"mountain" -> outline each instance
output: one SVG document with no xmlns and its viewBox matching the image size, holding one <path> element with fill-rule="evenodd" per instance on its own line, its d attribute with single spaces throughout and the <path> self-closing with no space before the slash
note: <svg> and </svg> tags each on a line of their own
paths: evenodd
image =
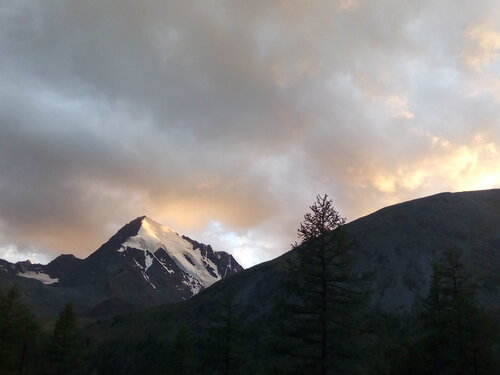
<svg viewBox="0 0 500 375">
<path fill-rule="evenodd" d="M 374 272 L 374 290 L 373 303 L 380 308 L 392 310 L 407 310 L 412 307 L 414 301 L 424 297 L 429 289 L 432 270 L 432 264 L 439 260 L 445 251 L 453 250 L 461 254 L 461 260 L 475 280 L 482 303 L 492 309 L 500 309 L 500 189 L 455 193 L 443 193 L 387 207 L 347 225 L 348 230 L 355 243 L 355 250 L 359 253 L 360 267 Z"/>
<path fill-rule="evenodd" d="M 128 223 L 97 250 L 85 259 L 81 260 L 71 255 L 61 255 L 46 265 L 32 264 L 28 261 L 12 264 L 0 259 L 0 276 L 18 284 L 28 303 L 38 312 L 48 314 L 55 313 L 65 302 L 72 301 L 79 313 L 97 316 L 132 310 L 145 306 L 186 300 L 214 283 L 243 269 L 229 253 L 212 250 L 212 246 L 203 244 L 181 235 L 145 216 L 142 216 Z"/>
<path fill-rule="evenodd" d="M 455 193 L 443 193 L 387 207 L 345 225 L 345 229 L 352 241 L 357 270 L 372 273 L 370 317 L 379 316 L 375 311 L 382 311 L 381 316 L 406 317 L 428 292 L 431 279 L 432 264 L 440 259 L 445 251 L 452 249 L 459 252 L 463 263 L 477 286 L 478 297 L 483 307 L 498 317 L 500 308 L 500 189 L 482 191 Z M 195 333 L 206 331 L 208 327 L 227 313 L 224 307 L 229 295 L 234 300 L 234 316 L 244 320 L 246 326 L 251 328 L 244 340 L 253 348 L 252 357 L 255 363 L 267 363 L 273 329 L 280 323 L 273 310 L 278 300 L 287 298 L 285 263 L 301 251 L 307 251 L 307 247 L 299 247 L 271 261 L 260 264 L 238 273 L 211 286 L 183 303 L 166 305 L 115 318 L 112 322 L 92 325 L 88 328 L 93 340 L 100 341 L 94 360 L 103 369 L 112 368 L 114 373 L 138 374 L 143 373 L 154 373 L 155 360 L 162 365 L 162 353 L 157 353 L 155 348 L 166 347 L 182 321 Z"/>
<path fill-rule="evenodd" d="M 372 284 L 371 304 L 373 308 L 386 311 L 409 311 L 416 302 L 425 297 L 429 288 L 433 264 L 440 259 L 445 251 L 452 249 L 461 254 L 461 259 L 477 285 L 480 301 L 488 309 L 500 312 L 500 189 L 456 193 L 443 193 L 390 206 L 349 223 L 343 226 L 353 243 L 353 252 L 356 258 L 356 268 L 361 272 L 370 272 Z M 293 257 L 299 251 L 308 251 L 300 247 L 277 258 L 245 270 L 201 292 L 181 308 L 199 316 L 211 309 L 216 309 L 223 296 L 229 294 L 242 303 L 240 307 L 253 317 L 266 316 L 272 307 L 274 298 L 285 294 L 283 283 L 285 275 L 284 266 L 289 257 Z"/>
<path fill-rule="evenodd" d="M 216 309 L 225 294 L 229 293 L 242 302 L 242 306 L 252 317 L 265 316 L 273 306 L 273 297 L 285 294 L 282 284 L 285 261 L 300 249 L 286 253 L 278 258 L 243 271 L 229 254 L 216 252 L 209 247 L 177 234 L 145 217 L 141 217 L 127 224 L 93 254 L 83 261 L 68 255 L 62 255 L 46 266 L 22 264 L 12 265 L 0 262 L 0 282 L 8 276 L 19 284 L 25 298 L 39 313 L 54 314 L 66 300 L 74 300 L 79 312 L 98 316 L 105 310 L 107 315 L 133 310 L 139 307 L 184 300 L 204 289 L 184 307 L 198 316 L 207 310 Z M 388 311 L 406 311 L 427 294 L 433 263 L 439 259 L 445 250 L 454 249 L 460 252 L 469 272 L 473 274 L 482 304 L 491 309 L 500 311 L 500 189 L 455 193 L 443 193 L 387 207 L 345 225 L 346 230 L 353 241 L 359 270 L 373 273 L 371 304 L 375 308 Z M 47 282 L 58 281 L 49 285 L 17 275 L 24 272 L 24 276 L 32 276 L 36 273 Z M 207 288 L 211 282 L 229 275 L 234 275 Z M 194 265 L 182 254 L 187 254 Z M 190 277 L 197 273 L 196 281 Z"/>
<path fill-rule="evenodd" d="M 408 311 L 426 296 L 430 285 L 433 264 L 438 261 L 446 250 L 456 250 L 477 286 L 480 302 L 489 310 L 500 311 L 500 189 L 456 193 L 443 193 L 402 203 L 387 207 L 345 225 L 344 228 L 352 241 L 358 271 L 371 274 L 371 306 L 376 309 L 393 312 Z M 210 306 L 217 306 L 216 301 L 222 301 L 224 295 L 230 294 L 240 301 L 244 310 L 256 318 L 267 315 L 272 308 L 274 299 L 286 293 L 283 284 L 286 261 L 300 251 L 308 251 L 303 248 L 296 248 L 271 261 L 260 264 L 244 271 L 207 289 L 191 300 L 184 308 L 200 316 L 198 309 L 204 311 L 210 308 L 206 306 L 210 301 Z"/>
</svg>

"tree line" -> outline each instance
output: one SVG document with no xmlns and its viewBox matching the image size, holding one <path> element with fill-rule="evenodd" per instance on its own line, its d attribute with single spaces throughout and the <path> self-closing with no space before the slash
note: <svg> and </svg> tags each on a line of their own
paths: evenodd
<svg viewBox="0 0 500 375">
<path fill-rule="evenodd" d="M 42 329 L 40 323 L 21 301 L 15 287 L 0 296 L 0 374 L 170 374 L 181 375 L 210 374 L 215 375 L 282 374 L 326 375 L 345 374 L 388 375 L 491 375 L 500 373 L 499 317 L 483 310 L 477 300 L 476 287 L 456 251 L 446 250 L 434 267 L 427 297 L 407 313 L 393 314 L 373 310 L 369 304 L 373 277 L 368 273 L 361 273 L 357 268 L 352 242 L 343 227 L 345 222 L 327 195 L 318 196 L 298 228 L 299 242 L 292 245 L 295 250 L 288 258 L 283 281 L 283 292 L 274 302 L 274 308 L 264 321 L 253 320 L 247 316 L 235 294 L 228 293 L 203 325 L 190 321 L 175 323 L 175 329 L 139 340 L 129 340 L 130 345 L 112 346 L 95 343 L 80 332 L 71 304 L 65 307 L 51 330 Z"/>
</svg>

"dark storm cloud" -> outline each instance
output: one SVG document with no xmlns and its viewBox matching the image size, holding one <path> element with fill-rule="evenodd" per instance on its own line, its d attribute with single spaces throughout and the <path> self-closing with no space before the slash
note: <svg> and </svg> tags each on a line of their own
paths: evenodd
<svg viewBox="0 0 500 375">
<path fill-rule="evenodd" d="M 468 1 L 420 2 L 344 0 L 221 1 L 136 1 L 128 0 L 52 1 L 16 0 L 0 5 L 0 247 L 5 254 L 73 251 L 84 257 L 126 221 L 145 213 L 184 232 L 202 236 L 242 254 L 247 265 L 278 254 L 293 240 L 294 227 L 316 192 L 330 192 L 341 211 L 351 219 L 392 202 L 442 191 L 499 186 L 499 98 L 500 20 L 495 1 L 472 2 Z"/>
</svg>

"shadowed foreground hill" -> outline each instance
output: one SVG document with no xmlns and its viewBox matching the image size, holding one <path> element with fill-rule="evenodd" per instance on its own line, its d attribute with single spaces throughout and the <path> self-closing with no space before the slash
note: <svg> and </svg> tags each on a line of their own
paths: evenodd
<svg viewBox="0 0 500 375">
<path fill-rule="evenodd" d="M 373 267 L 376 279 L 374 297 L 374 304 L 383 309 L 408 308 L 412 306 L 414 296 L 424 297 L 428 289 L 432 269 L 431 265 L 439 259 L 444 251 L 457 250 L 462 256 L 462 260 L 473 275 L 478 285 L 482 302 L 490 308 L 500 309 L 500 189 L 459 193 L 444 193 L 388 207 L 346 225 L 355 242 L 356 249 L 365 268 Z"/>
<path fill-rule="evenodd" d="M 500 189 L 491 190 L 457 193 L 443 193 L 391 206 L 345 225 L 353 243 L 360 269 L 373 273 L 372 306 L 382 310 L 390 311 L 411 309 L 416 298 L 423 298 L 428 291 L 432 270 L 432 264 L 439 260 L 446 250 L 457 250 L 477 284 L 481 301 L 488 309 L 500 310 Z M 278 258 L 246 270 L 214 285 L 189 302 L 202 308 L 206 301 L 216 299 L 218 295 L 230 292 L 243 301 L 248 312 L 265 315 L 273 295 L 281 294 L 280 281 L 286 259 L 294 254 L 294 250 Z"/>
</svg>

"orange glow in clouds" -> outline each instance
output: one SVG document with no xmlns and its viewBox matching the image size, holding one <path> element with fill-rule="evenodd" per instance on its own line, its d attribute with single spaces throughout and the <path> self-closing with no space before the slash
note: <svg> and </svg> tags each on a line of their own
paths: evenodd
<svg viewBox="0 0 500 375">
<path fill-rule="evenodd" d="M 455 145 L 448 141 L 433 136 L 432 142 L 435 153 L 431 156 L 418 160 L 410 165 L 400 166 L 396 171 L 377 173 L 369 177 L 369 184 L 382 193 L 398 195 L 401 191 L 417 191 L 431 187 L 438 193 L 440 187 L 444 190 L 450 190 L 457 191 L 486 189 L 500 187 L 500 153 L 497 146 L 492 142 L 488 142 L 482 136 L 478 135 L 467 145 Z"/>
</svg>

